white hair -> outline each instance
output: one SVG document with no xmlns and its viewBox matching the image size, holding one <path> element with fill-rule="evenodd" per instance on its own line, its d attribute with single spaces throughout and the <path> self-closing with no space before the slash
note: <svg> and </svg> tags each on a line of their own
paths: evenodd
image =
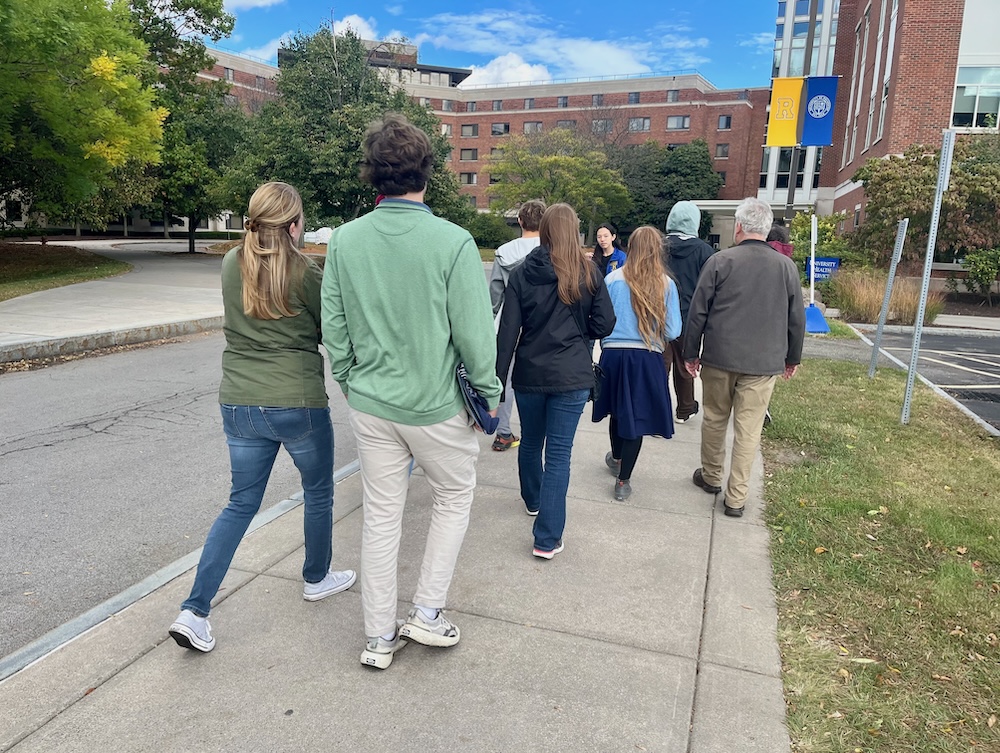
<svg viewBox="0 0 1000 753">
<path fill-rule="evenodd" d="M 766 236 L 769 232 L 773 223 L 773 213 L 768 203 L 753 197 L 747 197 L 739 204 L 735 212 L 735 221 L 742 226 L 744 233 Z"/>
</svg>

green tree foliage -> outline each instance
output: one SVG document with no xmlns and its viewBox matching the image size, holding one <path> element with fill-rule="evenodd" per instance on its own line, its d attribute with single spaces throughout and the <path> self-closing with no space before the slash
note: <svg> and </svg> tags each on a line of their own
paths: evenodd
<svg viewBox="0 0 1000 753">
<path fill-rule="evenodd" d="M 465 227 L 473 235 L 478 247 L 496 249 L 501 245 L 519 236 L 519 232 L 516 228 L 509 225 L 503 215 L 492 212 L 476 214 Z"/>
<path fill-rule="evenodd" d="M 861 268 L 871 266 L 873 259 L 851 246 L 846 237 L 838 233 L 838 225 L 846 219 L 846 215 L 842 213 L 828 216 L 817 216 L 817 236 L 816 257 L 840 258 L 842 268 Z M 790 240 L 793 246 L 793 258 L 801 271 L 805 271 L 805 260 L 811 256 L 811 213 L 802 212 L 795 215 L 790 226 Z"/>
<path fill-rule="evenodd" d="M 620 171 L 607 167 L 607 154 L 590 141 L 582 139 L 569 129 L 557 129 L 543 133 L 511 137 L 498 154 L 489 160 L 489 174 L 500 181 L 491 185 L 487 191 L 498 201 L 499 208 L 506 211 L 529 199 L 540 198 L 548 204 L 563 202 L 573 206 L 587 230 L 587 243 L 592 242 L 593 230 L 600 222 L 621 216 L 629 209 L 630 199 Z"/>
<path fill-rule="evenodd" d="M 154 104 L 154 91 L 143 83 L 150 71 L 144 44 L 130 34 L 127 7 L 121 2 L 84 3 L 73 0 L 6 0 L 0 7 L 0 195 L 16 195 L 33 210 L 57 219 L 90 200 L 101 186 L 111 179 L 112 172 L 128 164 L 141 165 L 158 161 L 165 111 Z"/>
<path fill-rule="evenodd" d="M 998 277 L 1000 277 L 1000 249 L 977 249 L 966 254 L 963 260 L 963 265 L 966 272 L 965 285 L 968 290 L 978 293 L 986 298 L 989 305 L 993 305 L 993 291 L 998 285 Z"/>
<path fill-rule="evenodd" d="M 459 195 L 457 179 L 444 165 L 450 149 L 434 114 L 414 103 L 404 91 L 392 87 L 369 62 L 369 52 L 353 32 L 335 36 L 327 25 L 313 34 L 296 34 L 283 51 L 277 83 L 280 98 L 266 105 L 253 120 L 250 136 L 239 146 L 237 163 L 227 182 L 233 208 L 244 208 L 255 187 L 267 180 L 284 180 L 297 187 L 303 197 L 309 226 L 342 224 L 375 207 L 376 190 L 359 179 L 364 135 L 368 125 L 390 111 L 401 112 L 430 136 L 436 155 L 434 171 L 429 183 L 426 200 L 435 213 L 463 225 L 474 215 L 467 201 Z"/>
<path fill-rule="evenodd" d="M 631 210 L 618 220 L 621 228 L 629 230 L 646 223 L 663 230 L 670 210 L 678 200 L 711 200 L 717 198 L 723 180 L 714 169 L 707 143 L 701 139 L 670 149 L 651 141 L 640 145 L 608 146 L 609 165 L 620 170 L 631 199 Z"/>
<path fill-rule="evenodd" d="M 910 221 L 902 258 L 910 263 L 919 262 L 926 252 L 939 164 L 939 151 L 915 144 L 901 155 L 869 160 L 855 173 L 854 180 L 863 182 L 867 199 L 864 224 L 852 234 L 851 243 L 885 264 L 891 258 L 898 221 L 907 216 Z M 936 246 L 937 260 L 950 260 L 970 249 L 1000 247 L 1000 136 L 994 135 L 961 137 L 956 145 L 949 188 L 944 194 Z"/>
</svg>

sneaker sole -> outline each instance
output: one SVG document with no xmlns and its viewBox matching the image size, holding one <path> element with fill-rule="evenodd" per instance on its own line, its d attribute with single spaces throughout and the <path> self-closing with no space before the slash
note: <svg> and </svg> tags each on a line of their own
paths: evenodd
<svg viewBox="0 0 1000 753">
<path fill-rule="evenodd" d="M 532 510 L 526 507 L 525 506 L 525 511 L 528 516 L 535 517 L 539 514 L 539 510 Z"/>
<path fill-rule="evenodd" d="M 456 645 L 460 639 L 460 633 L 456 626 L 456 636 L 444 636 L 433 633 L 418 625 L 411 623 L 405 623 L 400 630 L 400 635 L 405 638 L 425 646 L 436 647 L 450 647 Z"/>
<path fill-rule="evenodd" d="M 395 653 L 402 649 L 406 645 L 406 641 L 400 639 L 398 647 L 387 653 L 372 652 L 366 649 L 362 653 L 360 659 L 362 665 L 369 666 L 382 670 L 386 669 L 391 665 Z"/>
<path fill-rule="evenodd" d="M 170 626 L 169 633 L 170 635 L 178 645 L 184 648 L 205 653 L 212 651 L 215 645 L 214 638 L 211 643 L 206 643 L 200 639 L 190 629 L 183 625 L 175 625 Z"/>
<path fill-rule="evenodd" d="M 318 601 L 346 590 L 353 586 L 357 580 L 357 574 L 355 571 L 354 575 L 347 583 L 332 589 L 314 594 L 308 594 L 303 591 L 303 596 L 304 600 L 312 602 Z"/>
<path fill-rule="evenodd" d="M 555 555 L 563 551 L 565 545 L 561 544 L 558 547 L 550 551 L 542 550 L 535 548 L 532 553 L 535 557 L 548 560 L 553 559 Z"/>
<path fill-rule="evenodd" d="M 500 445 L 501 446 L 493 445 L 491 450 L 498 452 L 502 452 L 519 446 L 520 442 L 518 441 L 510 444 Z"/>
</svg>

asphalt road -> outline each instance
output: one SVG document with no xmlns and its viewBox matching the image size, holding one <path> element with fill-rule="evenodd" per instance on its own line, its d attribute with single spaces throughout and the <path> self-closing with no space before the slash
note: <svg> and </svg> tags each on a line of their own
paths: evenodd
<svg viewBox="0 0 1000 753">
<path fill-rule="evenodd" d="M 943 334 L 923 333 L 917 365 L 918 372 L 992 425 L 1000 429 L 1000 336 L 994 334 L 980 336 L 955 333 Z M 883 333 L 881 347 L 907 365 L 911 361 L 912 334 Z M 874 340 L 874 331 L 866 331 L 867 336 Z"/>
<path fill-rule="evenodd" d="M 74 361 L 35 371 L 0 375 L 0 573 L 0 658 L 9 654 L 201 546 L 210 525 L 227 500 L 229 478 L 228 457 L 216 400 L 224 336 L 219 331 L 157 346 Z M 356 450 L 343 398 L 337 385 L 327 382 L 335 426 L 336 468 L 355 460 Z M 262 510 L 287 498 L 302 488 L 290 458 L 282 451 L 274 468 Z"/>
</svg>

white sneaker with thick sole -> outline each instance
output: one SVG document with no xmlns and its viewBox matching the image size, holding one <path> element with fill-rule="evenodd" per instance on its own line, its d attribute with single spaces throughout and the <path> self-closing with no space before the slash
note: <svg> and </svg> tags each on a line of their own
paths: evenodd
<svg viewBox="0 0 1000 753">
<path fill-rule="evenodd" d="M 442 647 L 449 647 L 458 643 L 460 638 L 459 628 L 452 623 L 443 615 L 443 611 L 439 610 L 434 620 L 428 621 L 416 606 L 410 610 L 407 620 L 400 630 L 400 634 L 407 639 L 427 646 Z"/>
<path fill-rule="evenodd" d="M 304 583 L 303 598 L 308 601 L 317 601 L 348 589 L 357 581 L 357 573 L 351 569 L 343 571 L 329 571 L 322 581 L 315 583 Z"/>
<path fill-rule="evenodd" d="M 211 633 L 211 628 L 207 618 L 201 617 L 189 610 L 183 610 L 169 629 L 169 633 L 177 644 L 185 648 L 207 653 L 215 647 L 215 640 Z"/>
<path fill-rule="evenodd" d="M 387 668 L 392 664 L 394 654 L 405 646 L 407 641 L 401 636 L 400 631 L 404 621 L 397 619 L 396 634 L 394 640 L 387 640 L 379 636 L 367 638 L 366 649 L 362 652 L 360 660 L 363 665 L 383 669 Z"/>
</svg>

